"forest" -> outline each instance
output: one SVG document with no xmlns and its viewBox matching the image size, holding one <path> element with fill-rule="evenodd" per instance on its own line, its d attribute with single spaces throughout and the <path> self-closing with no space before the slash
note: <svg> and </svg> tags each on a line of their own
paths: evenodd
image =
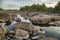
<svg viewBox="0 0 60 40">
<path fill-rule="evenodd" d="M 60 13 L 60 0 L 57 4 L 57 6 L 56 4 L 54 8 L 50 7 L 49 8 L 45 6 L 47 5 L 43 4 L 41 5 L 37 4 L 34 4 L 30 6 L 25 6 L 20 8 L 21 11 L 25 10 L 26 12 L 26 10 L 31 11 L 37 11 L 48 12 L 55 12 Z"/>
</svg>

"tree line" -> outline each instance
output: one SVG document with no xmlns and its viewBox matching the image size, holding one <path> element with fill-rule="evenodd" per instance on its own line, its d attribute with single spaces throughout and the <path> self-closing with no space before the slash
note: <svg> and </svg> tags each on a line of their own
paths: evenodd
<svg viewBox="0 0 60 40">
<path fill-rule="evenodd" d="M 54 8 L 50 7 L 49 8 L 45 6 L 47 5 L 43 4 L 41 5 L 37 4 L 34 4 L 30 6 L 25 6 L 20 8 L 20 10 L 24 11 L 22 10 L 34 11 L 38 11 L 49 12 L 60 12 L 60 0 Z"/>
</svg>

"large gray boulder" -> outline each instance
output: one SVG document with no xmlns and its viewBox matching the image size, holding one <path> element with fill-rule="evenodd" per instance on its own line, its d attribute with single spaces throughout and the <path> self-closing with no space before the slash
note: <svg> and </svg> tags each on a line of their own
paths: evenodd
<svg viewBox="0 0 60 40">
<path fill-rule="evenodd" d="M 35 16 L 31 18 L 31 22 L 34 24 L 46 24 L 50 22 L 52 18 L 50 18 L 52 17 L 48 15 L 42 16 L 38 16 L 40 15 L 36 16 Z"/>
<path fill-rule="evenodd" d="M 34 29 L 33 25 L 29 23 L 23 22 L 21 22 L 14 25 L 15 30 L 16 29 L 21 29 L 29 31 L 33 31 Z"/>
</svg>

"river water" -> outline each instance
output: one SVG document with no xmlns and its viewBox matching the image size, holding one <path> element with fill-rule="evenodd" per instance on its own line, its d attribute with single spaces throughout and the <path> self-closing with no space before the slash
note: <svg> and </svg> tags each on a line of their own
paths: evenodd
<svg viewBox="0 0 60 40">
<path fill-rule="evenodd" d="M 46 36 L 56 38 L 59 40 L 60 40 L 60 27 L 47 27 L 46 26 L 45 31 Z"/>
</svg>

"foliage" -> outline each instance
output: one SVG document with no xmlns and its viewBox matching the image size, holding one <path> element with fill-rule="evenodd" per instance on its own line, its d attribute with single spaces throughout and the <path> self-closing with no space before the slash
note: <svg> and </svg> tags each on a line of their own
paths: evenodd
<svg viewBox="0 0 60 40">
<path fill-rule="evenodd" d="M 30 10 L 41 11 L 45 11 L 47 7 L 46 8 L 45 4 L 40 5 L 38 4 L 32 4 L 34 5 L 30 6 L 21 7 L 20 10 Z"/>
<path fill-rule="evenodd" d="M 60 0 L 53 10 L 53 12 L 60 12 Z"/>
<path fill-rule="evenodd" d="M 52 12 L 53 10 L 52 6 L 51 8 L 50 6 L 49 9 L 48 7 L 46 11 L 48 12 Z"/>
<path fill-rule="evenodd" d="M 48 9 L 45 5 L 45 4 L 40 5 L 38 4 L 34 4 L 31 6 L 29 6 L 21 7 L 20 10 L 30 10 L 37 11 L 41 11 L 45 12 L 43 11 L 48 12 L 60 12 L 60 0 L 54 8 L 50 7 Z"/>
</svg>

